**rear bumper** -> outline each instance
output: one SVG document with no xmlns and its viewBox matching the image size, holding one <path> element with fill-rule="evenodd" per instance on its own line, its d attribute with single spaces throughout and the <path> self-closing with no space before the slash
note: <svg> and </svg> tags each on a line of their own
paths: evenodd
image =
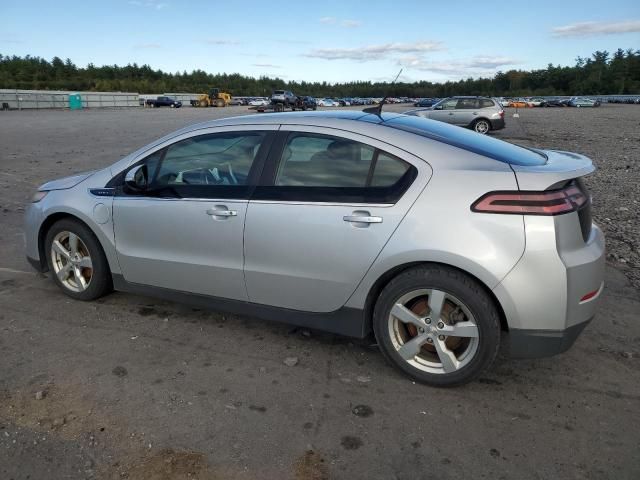
<svg viewBox="0 0 640 480">
<path fill-rule="evenodd" d="M 491 129 L 493 130 L 497 130 L 505 128 L 505 122 L 504 118 L 501 118 L 497 119 L 492 119 L 490 120 L 491 124 Z"/>
<path fill-rule="evenodd" d="M 583 330 L 592 319 L 585 321 L 562 330 L 543 330 L 511 329 L 508 334 L 509 352 L 509 356 L 513 358 L 536 358 L 552 356 L 567 351 L 573 344 Z"/>
<path fill-rule="evenodd" d="M 512 356 L 528 358 L 553 355 L 567 350 L 587 324 L 595 315 L 604 284 L 605 250 L 604 237 L 600 229 L 594 224 L 587 243 L 582 239 L 577 213 L 552 217 L 525 216 L 527 247 L 519 262 L 493 291 L 503 309 L 509 328 L 510 352 Z"/>
</svg>

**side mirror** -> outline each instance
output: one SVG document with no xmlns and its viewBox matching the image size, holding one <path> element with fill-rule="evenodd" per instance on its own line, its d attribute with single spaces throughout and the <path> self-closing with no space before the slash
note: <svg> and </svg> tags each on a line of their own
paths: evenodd
<svg viewBox="0 0 640 480">
<path fill-rule="evenodd" d="M 131 190 L 135 192 L 141 192 L 146 190 L 149 186 L 148 174 L 148 170 L 147 165 L 143 164 L 136 167 L 128 171 L 125 177 L 125 186 Z"/>
<path fill-rule="evenodd" d="M 443 110 L 443 106 L 441 105 L 436 105 L 438 106 L 434 106 L 433 109 L 436 110 Z"/>
</svg>

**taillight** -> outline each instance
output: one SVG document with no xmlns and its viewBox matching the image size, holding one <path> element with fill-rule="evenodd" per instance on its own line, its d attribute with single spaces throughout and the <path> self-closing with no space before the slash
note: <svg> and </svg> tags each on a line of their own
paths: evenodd
<svg viewBox="0 0 640 480">
<path fill-rule="evenodd" d="M 505 114 L 504 110 L 502 110 L 499 112 L 499 116 L 502 118 L 504 118 Z"/>
<path fill-rule="evenodd" d="M 537 215 L 546 215 L 550 216 L 568 213 L 579 210 L 588 200 L 587 196 L 573 183 L 560 190 L 535 192 L 521 191 L 503 191 L 486 193 L 470 206 L 472 211 L 482 213 Z"/>
</svg>

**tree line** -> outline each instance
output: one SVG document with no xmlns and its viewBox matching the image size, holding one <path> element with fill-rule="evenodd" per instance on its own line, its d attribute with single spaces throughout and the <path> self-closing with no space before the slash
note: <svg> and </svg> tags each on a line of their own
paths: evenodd
<svg viewBox="0 0 640 480">
<path fill-rule="evenodd" d="M 397 97 L 443 97 L 455 95 L 519 96 L 542 95 L 575 95 L 640 94 L 640 50 L 619 49 L 612 54 L 606 51 L 597 51 L 587 58 L 578 57 L 574 66 L 556 66 L 549 64 L 545 69 L 500 71 L 490 78 L 473 78 L 437 83 L 426 81 L 390 84 L 385 82 L 362 81 L 341 83 L 291 81 L 263 76 L 258 78 L 243 75 L 222 73 L 212 74 L 199 69 L 173 73 L 153 69 L 148 65 L 129 64 L 125 66 L 107 65 L 98 67 L 91 63 L 84 68 L 76 65 L 69 59 L 54 57 L 51 61 L 35 56 L 0 56 L 0 88 L 17 89 L 89 91 L 124 91 L 148 94 L 171 92 L 207 92 L 215 86 L 236 96 L 266 96 L 276 89 L 285 89 L 300 94 L 322 97 L 380 97 L 385 95 Z"/>
</svg>

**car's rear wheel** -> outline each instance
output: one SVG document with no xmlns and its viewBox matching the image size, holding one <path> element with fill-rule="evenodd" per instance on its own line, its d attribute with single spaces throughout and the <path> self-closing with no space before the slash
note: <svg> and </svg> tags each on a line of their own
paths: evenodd
<svg viewBox="0 0 640 480">
<path fill-rule="evenodd" d="M 484 134 L 488 133 L 490 131 L 491 127 L 490 123 L 487 120 L 483 119 L 479 119 L 481 120 L 476 120 L 473 125 L 473 128 L 477 133 Z"/>
<path fill-rule="evenodd" d="M 383 289 L 375 306 L 373 324 L 376 337 L 382 353 L 393 364 L 410 377 L 420 382 L 436 386 L 452 386 L 466 383 L 474 379 L 490 366 L 496 357 L 500 341 L 500 325 L 498 312 L 491 298 L 475 280 L 460 271 L 442 266 L 424 266 L 406 270 L 394 279 Z"/>
<path fill-rule="evenodd" d="M 110 271 L 105 255 L 95 235 L 84 225 L 76 220 L 64 219 L 55 223 L 49 230 L 46 236 L 45 243 L 48 265 L 54 281 L 67 295 L 80 300 L 94 300 L 108 293 L 112 287 Z"/>
</svg>

